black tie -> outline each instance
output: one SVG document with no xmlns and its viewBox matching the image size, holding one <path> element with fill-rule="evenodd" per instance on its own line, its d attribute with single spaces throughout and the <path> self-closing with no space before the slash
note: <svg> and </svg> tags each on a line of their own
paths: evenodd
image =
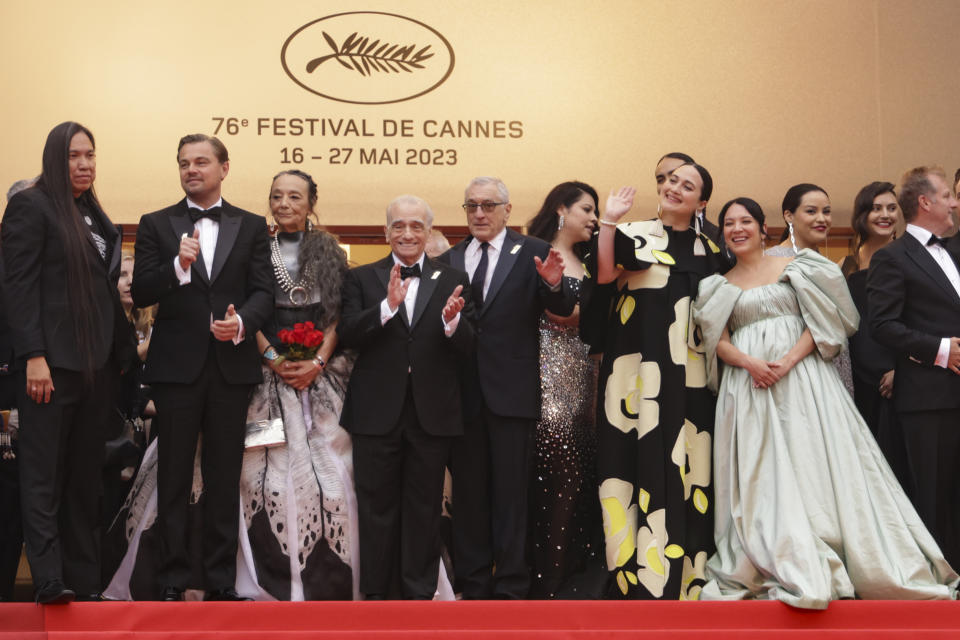
<svg viewBox="0 0 960 640">
<path fill-rule="evenodd" d="M 400 270 L 400 277 L 404 279 L 412 277 L 421 277 L 421 271 L 420 264 L 418 263 L 409 267 L 401 265 Z"/>
<path fill-rule="evenodd" d="M 219 223 L 222 209 L 219 205 L 205 210 L 198 209 L 193 207 L 189 208 L 188 212 L 192 222 L 196 223 L 200 219 L 205 217 Z"/>
<path fill-rule="evenodd" d="M 489 246 L 489 242 L 482 242 L 480 245 L 481 257 L 471 280 L 471 285 L 477 308 L 483 307 L 483 292 L 485 279 L 488 266 L 488 255 L 487 250 Z"/>
<path fill-rule="evenodd" d="M 941 247 L 946 248 L 947 246 L 947 238 L 938 237 L 934 235 L 931 235 L 927 242 L 927 246 L 932 246 L 938 243 Z"/>
</svg>

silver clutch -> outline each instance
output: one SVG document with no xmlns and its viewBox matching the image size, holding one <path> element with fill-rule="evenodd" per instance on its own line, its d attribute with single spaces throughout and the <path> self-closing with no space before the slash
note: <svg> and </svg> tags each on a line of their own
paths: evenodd
<svg viewBox="0 0 960 640">
<path fill-rule="evenodd" d="M 255 421 L 246 423 L 245 449 L 254 449 L 269 448 L 286 444 L 286 439 L 283 421 L 281 418 L 274 418 Z"/>
</svg>

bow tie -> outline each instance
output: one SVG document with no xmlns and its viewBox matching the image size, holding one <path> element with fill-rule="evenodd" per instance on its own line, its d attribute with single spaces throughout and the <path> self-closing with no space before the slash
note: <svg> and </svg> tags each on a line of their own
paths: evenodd
<svg viewBox="0 0 960 640">
<path fill-rule="evenodd" d="M 947 238 L 939 237 L 935 235 L 931 235 L 926 244 L 928 246 L 939 245 L 944 248 L 948 247 L 947 246 Z"/>
<path fill-rule="evenodd" d="M 401 265 L 400 270 L 400 278 L 405 279 L 411 277 L 421 277 L 421 271 L 420 264 L 418 263 L 409 267 Z"/>
<path fill-rule="evenodd" d="M 192 222 L 196 223 L 200 218 L 208 218 L 219 223 L 220 220 L 222 207 L 216 206 L 217 207 L 212 207 L 206 210 L 202 210 L 192 207 L 188 207 L 188 214 Z"/>
</svg>

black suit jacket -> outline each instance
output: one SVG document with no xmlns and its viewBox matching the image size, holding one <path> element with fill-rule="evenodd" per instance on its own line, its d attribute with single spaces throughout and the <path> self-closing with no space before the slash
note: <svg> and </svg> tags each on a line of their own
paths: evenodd
<svg viewBox="0 0 960 640">
<path fill-rule="evenodd" d="M 412 319 L 407 317 L 405 305 L 385 324 L 380 323 L 380 305 L 386 296 L 390 273 L 395 261 L 391 255 L 375 263 L 354 268 L 346 276 L 343 287 L 341 316 L 337 331 L 341 344 L 360 352 L 352 371 L 340 423 L 351 433 L 363 435 L 384 435 L 395 426 L 406 396 L 408 378 L 420 424 L 428 434 L 441 436 L 461 435 L 463 431 L 460 388 L 456 381 L 460 361 L 469 358 L 474 346 L 473 305 L 465 273 L 425 257 Z M 462 285 L 465 304 L 457 328 L 449 338 L 444 334 L 441 311 L 457 285 Z"/>
<path fill-rule="evenodd" d="M 545 307 L 562 316 L 570 315 L 575 307 L 576 299 L 565 278 L 559 291 L 551 291 L 536 271 L 534 256 L 545 260 L 551 246 L 544 241 L 507 229 L 505 240 L 483 305 L 477 315 L 476 367 L 473 371 L 465 371 L 465 388 L 471 392 L 466 410 L 472 412 L 478 410 L 481 402 L 479 392 L 482 388 L 482 400 L 493 413 L 503 416 L 536 419 L 540 413 L 539 319 Z M 472 238 L 468 237 L 439 258 L 460 270 L 465 270 L 465 251 Z"/>
<path fill-rule="evenodd" d="M 18 367 L 24 367 L 26 357 L 44 355 L 49 366 L 81 372 L 85 367 L 77 348 L 72 323 L 67 320 L 75 310 L 71 308 L 68 295 L 67 267 L 62 238 L 62 222 L 45 192 L 38 188 L 30 188 L 15 195 L 6 208 L 2 226 L 4 273 L 3 289 Z M 95 325 L 96 331 L 91 343 L 96 369 L 105 364 L 114 346 L 125 336 L 129 338 L 116 286 L 121 254 L 121 236 L 109 220 L 100 211 L 88 211 L 96 218 L 107 244 L 106 260 L 101 258 L 92 236 L 88 234 L 93 304 L 99 316 Z"/>
<path fill-rule="evenodd" d="M 876 340 L 895 352 L 897 357 L 894 390 L 894 406 L 899 411 L 916 411 L 960 408 L 960 376 L 934 364 L 942 338 L 960 335 L 960 298 L 939 266 L 922 244 L 908 233 L 878 251 L 872 258 L 868 274 L 867 288 L 871 327 Z"/>
<path fill-rule="evenodd" d="M 264 218 L 237 208 L 224 200 L 211 276 L 208 277 L 203 256 L 193 263 L 190 284 L 180 285 L 172 262 L 178 254 L 182 234 L 192 235 L 194 229 L 185 199 L 175 205 L 141 217 L 136 240 L 136 262 L 132 286 L 133 301 L 139 308 L 159 303 L 143 377 L 145 383 L 190 383 L 198 377 L 206 360 L 211 343 L 210 318 L 223 319 L 229 304 L 233 303 L 243 322 L 246 337 L 239 345 L 214 339 L 216 358 L 225 380 L 231 384 L 255 384 L 263 381 L 255 335 L 273 311 L 273 287 L 267 230 Z"/>
</svg>

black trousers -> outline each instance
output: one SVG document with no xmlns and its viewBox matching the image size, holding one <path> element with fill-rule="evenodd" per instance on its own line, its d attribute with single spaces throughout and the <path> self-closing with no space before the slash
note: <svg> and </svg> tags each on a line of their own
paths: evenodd
<svg viewBox="0 0 960 640">
<path fill-rule="evenodd" d="M 453 512 L 454 565 L 457 584 L 466 599 L 525 599 L 531 585 L 526 555 L 529 481 L 535 420 L 495 415 L 484 405 L 480 411 L 465 417 L 465 435 L 454 446 L 451 458 L 453 485 Z"/>
<path fill-rule="evenodd" d="M 50 371 L 55 390 L 48 404 L 38 404 L 26 396 L 25 373 L 20 372 L 17 392 L 20 418 L 19 459 L 23 532 L 34 585 L 39 587 L 49 580 L 62 578 L 68 587 L 83 595 L 101 592 L 100 569 L 100 535 L 101 471 L 104 453 L 104 429 L 113 404 L 112 392 L 116 373 L 111 361 L 93 374 L 92 381 L 85 382 L 82 373 L 55 368 Z"/>
<path fill-rule="evenodd" d="M 960 466 L 960 410 L 939 410 L 935 411 L 903 412 L 898 413 L 903 432 L 910 473 L 913 480 L 915 494 L 911 497 L 921 518 L 936 540 L 949 563 L 953 566 L 960 566 L 960 482 L 957 477 Z"/>
<path fill-rule="evenodd" d="M 360 547 L 360 591 L 368 596 L 374 594 L 389 598 L 399 595 L 407 599 L 432 599 L 437 587 L 440 558 L 440 522 L 445 468 L 453 437 L 428 435 L 421 426 L 409 386 L 406 399 L 396 425 L 385 435 L 353 435 L 353 458 L 358 507 Z"/>
<path fill-rule="evenodd" d="M 152 389 L 157 415 L 154 421 L 158 436 L 158 510 L 157 525 L 161 540 L 161 555 L 158 576 L 161 585 L 179 588 L 197 587 L 213 590 L 234 588 L 239 525 L 239 480 L 242 463 L 247 410 L 253 386 L 229 384 L 224 379 L 211 347 L 200 377 L 190 384 L 153 384 Z M 202 545 L 203 585 L 190 584 L 193 572 L 188 550 L 188 531 L 187 510 L 190 503 L 198 438 L 202 438 L 200 462 L 203 483 L 202 506 Z"/>
</svg>

